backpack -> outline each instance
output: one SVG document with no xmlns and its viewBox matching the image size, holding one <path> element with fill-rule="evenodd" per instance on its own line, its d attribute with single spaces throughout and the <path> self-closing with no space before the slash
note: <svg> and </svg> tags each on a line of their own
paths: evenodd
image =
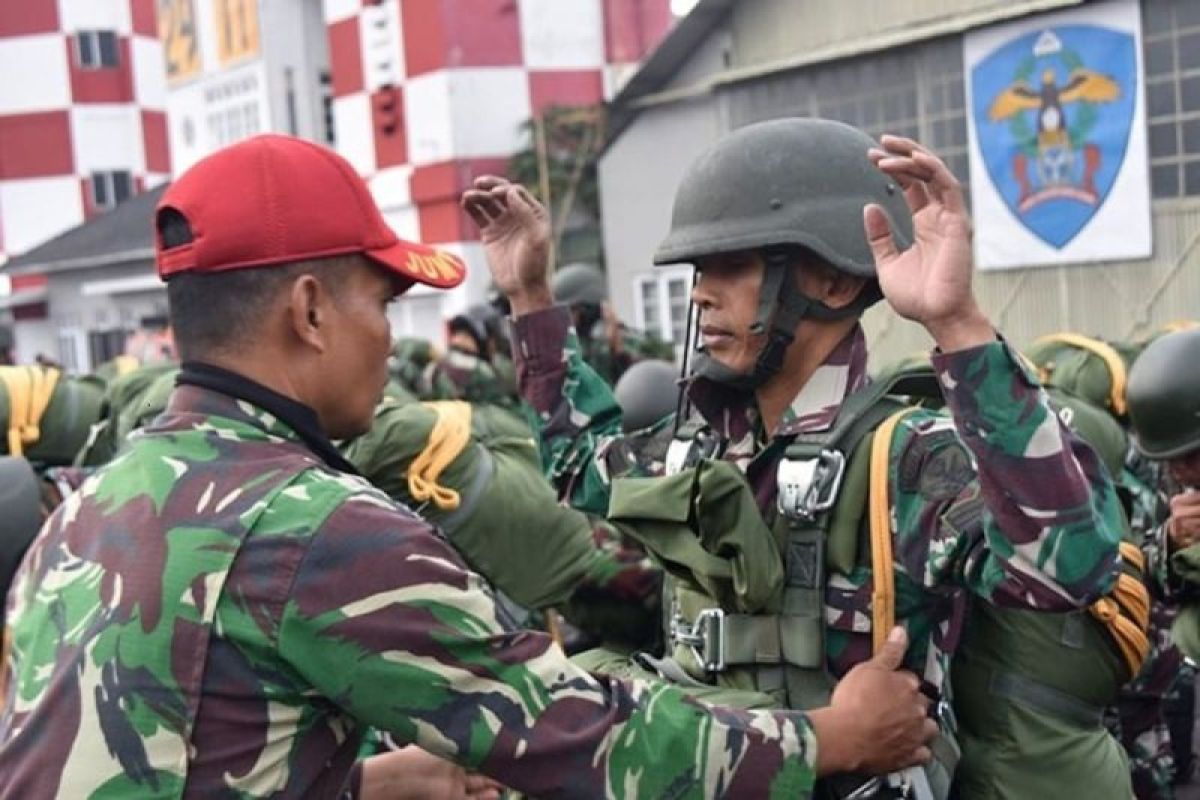
<svg viewBox="0 0 1200 800">
<path fill-rule="evenodd" d="M 70 378 L 56 368 L 38 366 L 0 367 L 0 428 L 5 432 L 0 449 L 0 454 L 23 456 L 39 467 L 69 465 L 88 437 L 91 426 L 99 419 L 103 390 L 100 382 L 91 378 Z"/>
</svg>

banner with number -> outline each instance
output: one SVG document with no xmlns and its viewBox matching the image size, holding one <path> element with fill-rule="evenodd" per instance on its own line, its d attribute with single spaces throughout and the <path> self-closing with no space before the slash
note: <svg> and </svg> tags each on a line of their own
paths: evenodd
<svg viewBox="0 0 1200 800">
<path fill-rule="evenodd" d="M 201 58 L 193 0 L 158 0 L 157 6 L 159 35 L 163 48 L 167 77 L 171 84 L 196 76 L 201 70 Z"/>
<path fill-rule="evenodd" d="M 976 234 L 976 259 L 981 268 L 1004 268 L 1150 257 L 1152 250 L 1151 211 L 1139 5 L 1137 0 L 1110 0 L 972 32 L 964 37 L 964 66 L 967 80 L 971 186 Z"/>
<path fill-rule="evenodd" d="M 219 61 L 222 67 L 258 55 L 260 49 L 258 0 L 213 0 Z"/>
</svg>

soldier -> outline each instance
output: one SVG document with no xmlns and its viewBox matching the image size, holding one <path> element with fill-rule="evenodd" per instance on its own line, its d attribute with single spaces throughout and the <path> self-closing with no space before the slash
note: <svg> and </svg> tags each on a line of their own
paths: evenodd
<svg viewBox="0 0 1200 800">
<path fill-rule="evenodd" d="M 1133 761 L 1134 787 L 1140 800 L 1174 797 L 1173 783 L 1187 779 L 1188 748 L 1174 746 L 1173 737 L 1178 734 L 1187 742 L 1189 731 L 1173 731 L 1165 714 L 1175 695 L 1190 696 L 1196 670 L 1171 641 L 1168 633 L 1174 623 L 1176 638 L 1192 629 L 1190 610 L 1179 623 L 1180 602 L 1194 593 L 1187 567 L 1194 545 L 1200 541 L 1200 412 L 1200 384 L 1195 367 L 1200 361 L 1200 328 L 1184 327 L 1155 339 L 1134 362 L 1125 391 L 1136 453 L 1149 462 L 1142 497 L 1134 505 L 1146 519 L 1134 524 L 1147 532 L 1146 547 L 1154 579 L 1151 584 L 1158 600 L 1154 607 L 1155 656 L 1122 701 L 1122 736 Z"/>
<path fill-rule="evenodd" d="M 284 136 L 259 136 L 200 161 L 171 185 L 156 211 L 157 253 L 183 366 L 166 411 L 51 516 L 23 561 L 9 596 L 10 643 L 0 677 L 7 685 L 0 711 L 0 796 L 13 797 L 323 796 L 370 781 L 376 761 L 352 767 L 366 725 L 536 796 L 807 796 L 817 775 L 857 768 L 879 773 L 926 759 L 930 725 L 913 675 L 895 670 L 903 656 L 905 633 L 897 628 L 881 656 L 850 674 L 824 708 L 808 712 L 748 712 L 699 705 L 672 687 L 592 677 L 566 660 L 546 636 L 502 625 L 488 586 L 427 523 L 363 481 L 330 442 L 366 432 L 384 387 L 391 341 L 386 304 L 416 283 L 447 289 L 463 280 L 463 266 L 452 256 L 397 239 L 375 207 L 365 183 L 341 157 L 317 145 Z"/>
<path fill-rule="evenodd" d="M 623 324 L 615 315 L 607 300 L 607 289 L 603 272 L 593 264 L 575 263 L 564 266 L 555 272 L 551 282 L 551 290 L 555 302 L 569 307 L 585 361 L 612 386 L 633 363 L 648 358 L 674 360 L 674 346 L 648 333 L 637 331 Z"/>
<path fill-rule="evenodd" d="M 1062 611 L 1084 606 L 1109 590 L 1115 579 L 1122 512 L 1096 455 L 1064 427 L 1018 356 L 997 335 L 972 296 L 970 227 L 960 186 L 939 158 L 907 138 L 884 136 L 882 146 L 840 122 L 792 119 L 755 124 L 723 138 L 695 161 L 677 191 L 670 233 L 655 255 L 655 263 L 691 262 L 699 274 L 691 297 L 698 311 L 701 348 L 686 395 L 697 415 L 676 421 L 678 436 L 666 452 L 637 452 L 619 432 L 620 416 L 607 385 L 585 365 L 569 312 L 554 306 L 546 275 L 547 214 L 523 189 L 496 178 L 479 179 L 462 201 L 481 228 L 493 279 L 511 300 L 521 393 L 539 414 L 549 470 L 562 496 L 578 508 L 607 515 L 642 536 L 674 578 L 666 658 L 641 661 L 691 686 L 749 690 L 794 708 L 821 701 L 831 683 L 878 646 L 891 603 L 915 641 L 906 662 L 923 676 L 926 691 L 945 701 L 947 672 L 968 593 L 996 605 Z M 857 320 L 865 308 L 884 296 L 899 315 L 923 324 L 938 346 L 932 362 L 954 420 L 922 409 L 890 424 L 894 437 L 879 430 L 868 462 L 840 447 L 876 404 L 865 385 L 865 338 Z M 866 490 L 856 464 L 869 465 L 886 490 L 871 507 L 871 553 L 858 546 Z M 942 768 L 903 778 L 945 797 L 954 751 L 934 746 Z M 736 485 L 718 469 L 730 463 L 746 474 L 762 522 L 752 521 Z M 877 782 L 859 780 L 829 787 L 832 796 L 895 797 Z"/>
</svg>

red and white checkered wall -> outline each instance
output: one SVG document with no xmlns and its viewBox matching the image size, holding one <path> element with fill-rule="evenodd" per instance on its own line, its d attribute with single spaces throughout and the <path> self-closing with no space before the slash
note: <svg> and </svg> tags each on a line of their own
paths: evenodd
<svg viewBox="0 0 1200 800">
<path fill-rule="evenodd" d="M 0 2 L 0 163 L 0 256 L 19 254 L 95 214 L 89 180 L 94 172 L 124 170 L 131 172 L 136 192 L 165 180 L 170 172 L 165 105 L 166 94 L 162 54 L 155 23 L 154 0 L 17 0 Z M 82 30 L 111 30 L 117 32 L 118 65 L 110 69 L 88 69 L 80 66 L 73 34 Z"/>
<path fill-rule="evenodd" d="M 612 95 L 618 75 L 625 74 L 663 38 L 673 20 L 666 0 L 323 0 L 329 39 L 337 147 L 367 179 L 386 217 L 400 235 L 455 249 L 468 259 L 476 292 L 485 282 L 474 226 L 458 209 L 458 197 L 477 175 L 504 171 L 509 156 L 525 145 L 520 125 L 547 106 L 598 103 Z"/>
</svg>

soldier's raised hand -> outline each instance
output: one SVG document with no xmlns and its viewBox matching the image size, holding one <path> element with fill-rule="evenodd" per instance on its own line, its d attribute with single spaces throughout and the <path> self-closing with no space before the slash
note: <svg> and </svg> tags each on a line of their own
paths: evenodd
<svg viewBox="0 0 1200 800">
<path fill-rule="evenodd" d="M 482 244 L 496 288 L 509 298 L 515 316 L 552 304 L 548 280 L 550 249 L 550 220 L 545 208 L 521 186 L 495 176 L 485 176 L 476 179 L 472 187 L 463 194 L 461 204 L 480 228 Z"/>
<path fill-rule="evenodd" d="M 902 187 L 913 216 L 914 244 L 902 252 L 898 249 L 885 213 L 875 204 L 864 209 L 864 227 L 874 255 L 879 282 L 886 300 L 901 316 L 923 324 L 944 351 L 961 349 L 994 340 L 994 331 L 977 304 L 972 289 L 971 225 L 961 185 L 940 158 L 909 138 L 885 135 L 879 147 L 868 151 L 873 163 Z"/>
</svg>

